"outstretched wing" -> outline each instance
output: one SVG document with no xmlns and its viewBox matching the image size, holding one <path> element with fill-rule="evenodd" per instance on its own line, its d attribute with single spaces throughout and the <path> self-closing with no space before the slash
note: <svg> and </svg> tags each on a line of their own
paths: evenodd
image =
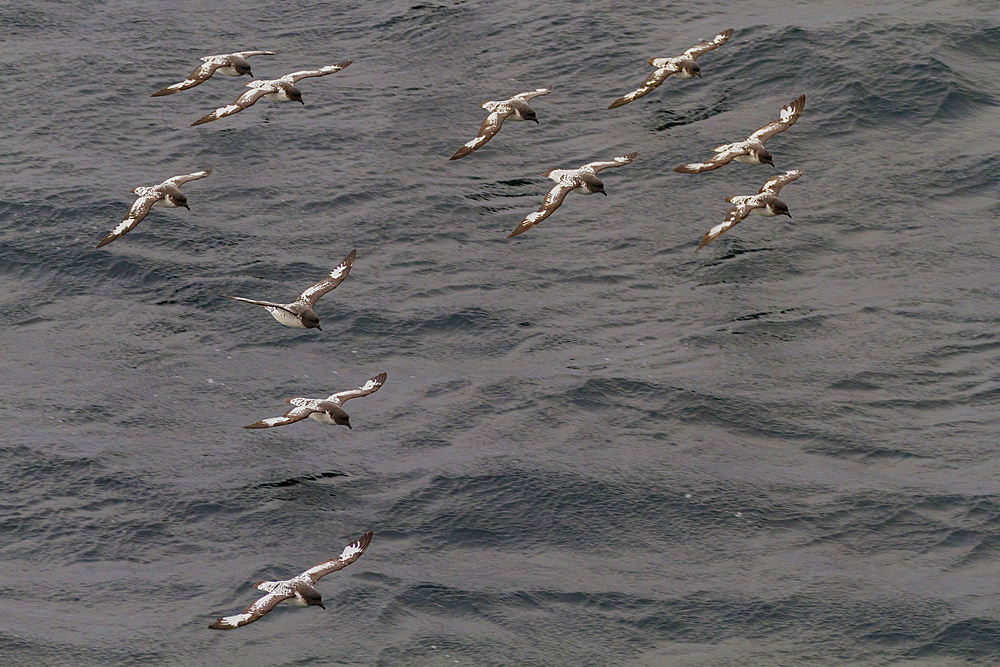
<svg viewBox="0 0 1000 667">
<path fill-rule="evenodd" d="M 280 602 L 293 596 L 290 595 L 272 593 L 258 599 L 249 605 L 239 614 L 220 618 L 208 627 L 212 629 L 234 629 L 245 625 L 255 621 L 270 611 Z"/>
<path fill-rule="evenodd" d="M 250 425 L 244 426 L 244 428 L 251 429 L 259 429 L 285 425 L 299 421 L 308 417 L 315 410 L 311 407 L 297 406 L 290 409 L 282 416 L 260 420 Z"/>
<path fill-rule="evenodd" d="M 206 169 L 188 174 L 175 176 L 163 182 L 163 186 L 171 185 L 179 187 L 186 182 L 203 178 L 212 173 L 212 168 L 206 168 Z"/>
<path fill-rule="evenodd" d="M 692 163 L 680 165 L 674 168 L 674 172 L 685 173 L 699 173 L 716 169 L 729 163 L 736 157 L 747 152 L 741 148 L 729 148 L 718 152 L 706 162 Z"/>
<path fill-rule="evenodd" d="M 331 65 L 325 66 L 321 68 L 313 70 L 306 70 L 298 71 L 282 76 L 281 80 L 291 83 L 294 83 L 303 78 L 323 76 L 337 72 L 345 68 L 350 65 L 353 61 L 345 61 Z"/>
<path fill-rule="evenodd" d="M 586 164 L 580 168 L 595 174 L 607 168 L 618 167 L 626 165 L 632 162 L 637 155 L 637 151 L 625 155 L 616 157 L 609 161 L 599 161 Z"/>
<path fill-rule="evenodd" d="M 346 278 L 350 271 L 356 256 L 356 250 L 352 250 L 345 259 L 323 279 L 302 292 L 297 299 L 297 301 L 307 303 L 310 307 L 314 306 L 318 299 L 328 292 L 335 288 Z"/>
<path fill-rule="evenodd" d="M 749 141 L 757 140 L 763 143 L 772 136 L 787 129 L 795 123 L 801 114 L 804 107 L 805 96 L 804 94 L 782 107 L 779 119 L 771 122 L 760 128 L 753 133 L 748 137 Z"/>
<path fill-rule="evenodd" d="M 712 228 L 705 234 L 696 250 L 699 250 L 723 233 L 734 226 L 747 217 L 752 210 L 759 207 L 759 203 L 754 200 L 756 198 L 747 198 L 747 199 L 731 207 L 727 213 L 725 220 Z"/>
<path fill-rule="evenodd" d="M 549 94 L 552 90 L 551 84 L 550 86 L 516 94 L 510 99 L 516 100 L 527 101 L 535 97 Z"/>
<path fill-rule="evenodd" d="M 777 195 L 783 186 L 799 178 L 803 172 L 802 170 L 792 170 L 769 178 L 759 189 L 758 193 L 763 193 L 769 190 L 772 194 Z"/>
<path fill-rule="evenodd" d="M 195 68 L 187 77 L 184 81 L 170 85 L 152 94 L 151 97 L 163 96 L 173 94 L 196 86 L 210 78 L 217 69 L 223 65 L 217 62 L 207 61 Z"/>
<path fill-rule="evenodd" d="M 684 52 L 681 57 L 686 58 L 694 59 L 703 53 L 714 49 L 727 42 L 734 32 L 732 28 L 719 33 L 711 40 L 699 43 L 691 47 Z"/>
<path fill-rule="evenodd" d="M 364 552 L 370 543 L 374 532 L 369 531 L 358 540 L 348 545 L 338 557 L 318 564 L 301 573 L 295 578 L 314 584 L 322 577 L 343 568 L 357 560 Z"/>
<path fill-rule="evenodd" d="M 239 112 L 247 108 L 252 105 L 269 91 L 259 88 L 249 88 L 240 95 L 232 104 L 222 107 L 220 107 L 192 123 L 191 126 L 195 126 L 219 119 Z"/>
<path fill-rule="evenodd" d="M 274 50 L 270 51 L 256 50 L 250 50 L 248 51 L 244 51 L 236 52 L 231 55 L 237 55 L 241 56 L 245 58 L 254 56 L 265 55 L 276 55 L 280 53 L 280 51 Z"/>
<path fill-rule="evenodd" d="M 617 99 L 608 106 L 608 109 L 616 108 L 635 100 L 645 95 L 663 83 L 666 78 L 680 70 L 676 62 L 668 60 L 664 66 L 657 69 L 648 75 L 639 88 Z"/>
<path fill-rule="evenodd" d="M 248 303 L 262 307 L 272 307 L 281 309 L 293 315 L 296 315 L 282 304 L 261 300 L 257 300 L 241 297 L 226 295 L 221 295 L 227 298 Z"/>
<path fill-rule="evenodd" d="M 126 217 L 108 234 L 103 239 L 96 247 L 99 248 L 115 240 L 129 231 L 137 225 L 148 213 L 154 203 L 161 198 L 157 196 L 146 196 L 137 198 L 132 204 Z"/>
<path fill-rule="evenodd" d="M 383 372 L 371 378 L 363 385 L 359 388 L 333 394 L 327 397 L 325 400 L 341 405 L 348 400 L 355 398 L 366 396 L 378 390 L 385 382 L 387 378 L 387 373 Z"/>
<path fill-rule="evenodd" d="M 448 159 L 453 160 L 459 159 L 469 154 L 488 141 L 500 130 L 503 121 L 510 115 L 511 111 L 508 107 L 508 111 L 499 111 L 490 113 L 483 121 L 476 137 L 465 144 Z"/>
<path fill-rule="evenodd" d="M 507 237 L 510 238 L 518 235 L 526 231 L 546 218 L 560 206 L 568 193 L 578 186 L 574 183 L 559 183 L 547 193 L 540 207 L 534 212 L 525 217 Z"/>
</svg>

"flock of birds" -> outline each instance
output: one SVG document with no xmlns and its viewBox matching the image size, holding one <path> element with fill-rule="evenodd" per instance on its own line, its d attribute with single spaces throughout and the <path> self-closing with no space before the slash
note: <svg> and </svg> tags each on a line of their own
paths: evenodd
<svg viewBox="0 0 1000 667">
<path fill-rule="evenodd" d="M 314 586 L 321 577 L 348 566 L 362 555 L 373 539 L 370 532 L 346 547 L 338 557 L 323 562 L 287 580 L 257 582 L 253 587 L 268 593 L 247 606 L 241 613 L 220 618 L 208 627 L 215 629 L 233 629 L 255 621 L 286 599 L 296 606 L 323 606 L 322 597 Z M 507 238 L 518 236 L 553 214 L 570 192 L 607 195 L 598 172 L 631 163 L 638 153 L 634 152 L 607 160 L 592 162 L 573 169 L 550 169 L 544 175 L 555 182 L 538 209 L 524 217 Z M 773 158 L 764 145 L 769 138 L 795 124 L 804 107 L 804 94 L 782 108 L 778 119 L 763 126 L 743 140 L 718 146 L 709 160 L 676 166 L 677 173 L 698 173 L 717 169 L 733 161 L 773 165 Z M 281 416 L 260 420 L 244 428 L 257 429 L 276 427 L 311 418 L 323 424 L 351 426 L 349 417 L 342 407 L 347 400 L 367 396 L 383 386 L 388 376 L 384 371 L 366 381 L 362 386 L 321 398 L 292 397 L 286 400 L 293 406 Z M 322 329 L 314 308 L 319 298 L 336 287 L 349 275 L 357 253 L 353 249 L 343 261 L 321 280 L 300 293 L 293 301 L 282 303 L 232 296 L 225 297 L 262 307 L 279 323 L 289 327 Z M 296 83 L 305 78 L 327 76 L 350 66 L 350 60 L 315 69 L 298 71 L 270 80 L 252 79 L 233 103 L 218 108 L 191 123 L 193 127 L 224 118 L 247 109 L 263 97 L 282 102 L 296 101 L 305 104 Z M 123 236 L 143 220 L 154 206 L 189 208 L 186 196 L 179 190 L 183 184 L 210 176 L 211 168 L 176 176 L 156 185 L 135 187 L 130 191 L 137 196 L 123 220 L 98 243 L 98 249 Z M 801 177 L 802 170 L 792 170 L 769 178 L 756 194 L 726 197 L 732 205 L 723 222 L 711 228 L 702 238 L 698 250 L 753 213 L 769 216 L 790 215 L 787 205 L 777 197 L 782 186 Z M 684 80 L 702 76 L 695 58 L 726 43 L 734 32 L 730 28 L 672 58 L 651 58 L 647 63 L 655 68 L 637 89 L 613 101 L 608 108 L 618 108 L 651 92 L 671 76 Z M 504 100 L 483 102 L 480 106 L 488 112 L 475 138 L 466 143 L 448 159 L 455 160 L 468 156 L 495 136 L 506 119 L 539 122 L 529 100 L 552 93 L 551 86 L 517 94 Z M 253 74 L 247 57 L 273 55 L 278 51 L 243 51 L 209 56 L 183 80 L 151 94 L 155 97 L 170 95 L 198 86 L 217 73 L 235 77 Z"/>
</svg>

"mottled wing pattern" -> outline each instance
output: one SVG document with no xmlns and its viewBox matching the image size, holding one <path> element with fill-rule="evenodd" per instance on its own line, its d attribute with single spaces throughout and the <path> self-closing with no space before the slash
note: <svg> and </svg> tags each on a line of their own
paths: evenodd
<svg viewBox="0 0 1000 667">
<path fill-rule="evenodd" d="M 802 170 L 792 170 L 769 178 L 759 189 L 758 193 L 763 193 L 769 190 L 772 194 L 777 195 L 783 186 L 799 178 L 803 172 Z"/>
<path fill-rule="evenodd" d="M 353 61 L 346 61 L 326 66 L 313 70 L 306 70 L 298 71 L 282 76 L 281 80 L 294 83 L 303 78 L 323 76 L 337 72 L 345 68 L 350 65 Z"/>
<path fill-rule="evenodd" d="M 616 157 L 609 161 L 597 161 L 584 165 L 579 169 L 589 171 L 594 174 L 599 172 L 604 169 L 609 168 L 623 166 L 632 162 L 637 155 L 637 151 L 625 155 Z"/>
<path fill-rule="evenodd" d="M 617 108 L 647 94 L 660 85 L 672 74 L 680 70 L 680 66 L 671 60 L 667 60 L 664 67 L 660 67 L 649 74 L 639 88 L 617 99 L 608 106 L 608 109 Z"/>
<path fill-rule="evenodd" d="M 322 399 L 299 397 L 293 397 L 286 400 L 286 402 L 299 407 L 308 408 L 313 411 L 317 411 L 319 408 L 319 404 L 324 400 Z"/>
<path fill-rule="evenodd" d="M 165 181 L 160 185 L 164 186 L 171 185 L 178 187 L 189 181 L 201 179 L 212 173 L 210 167 L 202 170 L 188 174 L 175 176 Z"/>
<path fill-rule="evenodd" d="M 322 577 L 343 568 L 357 560 L 364 552 L 370 543 L 374 532 L 369 531 L 358 540 L 348 545 L 338 557 L 318 564 L 301 573 L 295 578 L 314 584 Z"/>
<path fill-rule="evenodd" d="M 293 596 L 284 594 L 276 594 L 272 593 L 258 599 L 249 605 L 239 614 L 220 618 L 208 627 L 212 629 L 234 629 L 245 625 L 255 621 L 270 611 L 280 602 Z"/>
<path fill-rule="evenodd" d="M 335 288 L 346 278 L 350 271 L 356 256 L 356 249 L 350 252 L 348 256 L 323 279 L 305 290 L 300 294 L 297 300 L 306 303 L 311 307 L 314 306 L 318 299 L 328 292 Z"/>
<path fill-rule="evenodd" d="M 490 140 L 500 129 L 505 119 L 510 115 L 511 111 L 509 107 L 505 107 L 504 111 L 495 111 L 489 114 L 483 121 L 476 137 L 465 144 L 448 159 L 453 160 L 459 159 L 469 154 Z"/>
<path fill-rule="evenodd" d="M 242 297 L 223 295 L 226 298 L 244 302 L 263 307 L 272 307 L 279 308 L 290 313 L 292 312 L 283 306 L 285 305 L 261 300 L 256 300 Z"/>
<path fill-rule="evenodd" d="M 516 100 L 527 101 L 535 97 L 546 95 L 552 92 L 552 85 L 545 88 L 539 88 L 532 91 L 523 92 L 512 96 L 511 100 Z"/>
<path fill-rule="evenodd" d="M 251 106 L 269 91 L 258 87 L 253 87 L 243 92 L 232 104 L 222 107 L 220 107 L 192 123 L 191 126 L 195 126 L 219 119 L 239 112 Z"/>
<path fill-rule="evenodd" d="M 698 173 L 716 169 L 729 163 L 736 157 L 746 153 L 745 149 L 734 147 L 718 152 L 706 162 L 684 164 L 674 168 L 674 171 L 681 173 Z"/>
<path fill-rule="evenodd" d="M 804 94 L 782 107 L 779 120 L 773 121 L 761 127 L 748 137 L 748 140 L 755 140 L 763 143 L 772 136 L 789 128 L 796 122 L 801 114 L 804 107 L 805 96 Z"/>
<path fill-rule="evenodd" d="M 151 97 L 163 96 L 173 94 L 196 86 L 208 79 L 221 65 L 216 62 L 207 61 L 195 68 L 187 77 L 184 81 L 170 85 L 152 94 Z"/>
<path fill-rule="evenodd" d="M 721 223 L 713 227 L 705 234 L 696 250 L 699 250 L 723 233 L 734 226 L 747 217 L 754 208 L 758 208 L 760 205 L 756 198 L 746 198 L 746 199 L 731 207 L 727 213 L 725 220 Z"/>
<path fill-rule="evenodd" d="M 99 248 L 115 240 L 129 231 L 145 218 L 155 202 L 159 200 L 161 196 L 141 196 L 133 202 L 126 217 L 108 234 L 102 240 L 96 247 Z"/>
<path fill-rule="evenodd" d="M 341 405 L 348 400 L 355 398 L 366 396 L 378 390 L 385 382 L 387 378 L 387 373 L 383 372 L 367 380 L 365 384 L 358 388 L 333 394 L 326 398 L 325 400 Z"/>
<path fill-rule="evenodd" d="M 250 425 L 244 426 L 244 428 L 251 429 L 271 428 L 272 427 L 285 425 L 299 421 L 308 417 L 314 410 L 307 407 L 297 406 L 285 412 L 283 416 L 260 420 Z"/>
<path fill-rule="evenodd" d="M 525 217 L 507 237 L 510 238 L 521 234 L 542 221 L 546 218 L 560 206 L 568 193 L 579 185 L 574 182 L 560 182 L 547 193 L 539 209 Z"/>
<path fill-rule="evenodd" d="M 242 51 L 231 54 L 241 56 L 245 58 L 253 56 L 266 55 L 276 55 L 281 52 L 276 50 L 271 51 L 255 50 L 248 51 Z"/>
<path fill-rule="evenodd" d="M 719 33 L 711 40 L 703 42 L 691 47 L 684 52 L 681 57 L 686 58 L 694 59 L 703 53 L 714 49 L 727 42 L 734 32 L 732 28 Z"/>
</svg>

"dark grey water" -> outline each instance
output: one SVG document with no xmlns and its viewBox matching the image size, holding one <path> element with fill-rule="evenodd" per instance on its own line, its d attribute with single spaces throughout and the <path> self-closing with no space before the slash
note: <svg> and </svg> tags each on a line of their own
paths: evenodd
<svg viewBox="0 0 1000 667">
<path fill-rule="evenodd" d="M 0 664 L 123 664 L 927 664 L 994 664 L 1000 645 L 1000 482 L 997 450 L 1000 347 L 997 218 L 1000 211 L 1000 13 L 993 2 L 784 3 L 368 3 L 32 2 L 0 7 L 4 96 L 0 206 L 0 374 Z M 738 163 L 701 176 L 670 171 L 760 126 L 800 92 L 808 96 L 802 120 L 769 142 L 778 167 L 806 172 L 781 192 L 795 218 L 747 220 L 695 255 L 698 239 L 726 213 L 725 195 L 753 193 L 772 170 Z M 253 61 L 261 78 L 351 58 L 355 64 L 337 75 L 301 82 L 307 106 L 263 102 L 235 116 L 193 129 L 188 123 L 236 97 L 243 82 L 221 76 L 174 97 L 147 97 L 186 74 L 203 54 L 248 48 L 281 49 L 282 55 Z M 254 600 L 253 581 L 295 575 L 370 529 L 376 538 L 360 561 L 320 583 L 329 610 L 279 608 L 254 625 L 223 634 L 205 626 Z M 503 238 L 551 185 L 542 172 L 639 150 L 633 165 L 603 173 L 610 197 L 570 197 L 555 215 L 514 241 Z M 283 398 L 350 388 L 384 369 L 390 380 L 376 395 L 348 404 L 355 430 L 304 423 L 257 433 L 240 427 L 284 409 Z M 350 278 L 318 304 L 324 332 L 283 329 L 262 311 L 220 298 L 221 294 L 289 299 L 353 249 L 359 254 Z M 700 58 L 704 80 L 674 81 L 620 110 L 603 108 L 647 75 L 646 58 L 677 53 L 729 26 L 737 29 L 730 43 Z M 215 173 L 184 187 L 193 209 L 157 209 L 129 234 L 99 251 L 93 248 L 129 208 L 128 188 L 206 166 Z M 478 102 L 549 84 L 554 93 L 534 101 L 542 124 L 510 123 L 486 146 L 459 162 L 445 159 L 479 127 Z"/>
</svg>

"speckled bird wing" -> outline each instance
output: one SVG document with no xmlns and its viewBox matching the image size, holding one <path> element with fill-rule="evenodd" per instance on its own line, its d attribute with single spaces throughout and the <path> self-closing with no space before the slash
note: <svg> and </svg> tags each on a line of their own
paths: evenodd
<svg viewBox="0 0 1000 667">
<path fill-rule="evenodd" d="M 351 399 L 366 396 L 378 390 L 385 382 L 387 378 L 387 373 L 383 372 L 371 378 L 363 385 L 356 389 L 336 393 L 329 396 L 324 400 L 340 405 Z"/>
<path fill-rule="evenodd" d="M 185 80 L 166 87 L 152 94 L 151 97 L 163 96 L 173 94 L 196 86 L 210 78 L 215 71 L 224 65 L 214 61 L 206 61 L 201 64 L 190 73 Z"/>
<path fill-rule="evenodd" d="M 254 429 L 268 428 L 290 424 L 306 418 L 313 412 L 315 412 L 314 408 L 303 406 L 295 406 L 281 416 L 260 420 L 243 428 Z"/>
<path fill-rule="evenodd" d="M 356 250 L 352 250 L 347 257 L 325 277 L 320 281 L 306 289 L 298 296 L 297 301 L 307 304 L 310 307 L 314 306 L 318 299 L 328 292 L 334 289 L 346 278 L 350 271 L 356 256 Z"/>
<path fill-rule="evenodd" d="M 706 52 L 717 48 L 728 41 L 734 32 L 732 28 L 719 33 L 711 40 L 699 43 L 691 47 L 684 52 L 681 57 L 686 58 L 695 59 L 700 55 Z"/>
<path fill-rule="evenodd" d="M 511 100 L 520 100 L 526 102 L 534 97 L 546 95 L 552 92 L 552 86 L 547 86 L 549 87 L 536 89 L 532 91 L 523 92 L 512 96 Z"/>
<path fill-rule="evenodd" d="M 680 165 L 673 170 L 680 173 L 699 173 L 716 169 L 729 163 L 736 157 L 746 153 L 745 149 L 738 147 L 734 147 L 716 153 L 712 158 L 705 162 L 692 163 Z"/>
<path fill-rule="evenodd" d="M 257 50 L 251 50 L 245 51 L 235 52 L 229 55 L 237 55 L 245 58 L 254 56 L 265 55 L 276 55 L 280 53 L 280 51 L 274 50 L 269 51 Z"/>
<path fill-rule="evenodd" d="M 595 174 L 605 169 L 610 168 L 623 166 L 632 162 L 637 155 L 637 151 L 625 155 L 616 157 L 608 161 L 597 161 L 583 165 L 580 170 L 588 171 Z"/>
<path fill-rule="evenodd" d="M 723 222 L 713 227 L 705 234 L 696 250 L 700 249 L 712 241 L 724 232 L 731 228 L 747 217 L 752 210 L 759 207 L 760 203 L 757 198 L 749 197 L 730 208 Z"/>
<path fill-rule="evenodd" d="M 206 169 L 191 173 L 188 174 L 175 176 L 163 182 L 161 186 L 171 186 L 179 187 L 185 183 L 194 180 L 202 179 L 213 172 L 210 168 L 206 168 Z"/>
<path fill-rule="evenodd" d="M 371 530 L 361 538 L 345 547 L 341 554 L 336 558 L 322 562 L 308 569 L 295 578 L 299 580 L 314 584 L 324 576 L 343 568 L 357 560 L 364 552 L 370 543 L 373 535 Z"/>
<path fill-rule="evenodd" d="M 324 76 L 330 74 L 338 72 L 350 65 L 353 61 L 346 61 L 322 67 L 318 69 L 297 71 L 283 76 L 279 79 L 290 83 L 294 83 L 303 78 Z"/>
<path fill-rule="evenodd" d="M 799 178 L 803 172 L 802 170 L 792 170 L 781 174 L 776 175 L 768 179 L 759 189 L 758 193 L 763 193 L 768 191 L 776 196 L 783 186 Z"/>
<path fill-rule="evenodd" d="M 748 141 L 758 141 L 762 143 L 774 135 L 787 129 L 795 123 L 801 114 L 804 107 L 805 96 L 804 94 L 782 107 L 780 114 L 780 118 L 765 125 L 757 130 L 748 137 Z"/>
<path fill-rule="evenodd" d="M 237 98 L 232 104 L 220 107 L 192 123 L 191 126 L 195 126 L 219 119 L 239 112 L 251 106 L 263 96 L 267 93 L 272 91 L 264 88 L 256 87 L 252 87 L 242 93 Z"/>
<path fill-rule="evenodd" d="M 273 609 L 280 602 L 291 597 L 291 595 L 271 593 L 254 601 L 239 614 L 220 618 L 208 627 L 212 629 L 233 629 L 244 626 L 257 620 Z"/>
<path fill-rule="evenodd" d="M 117 239 L 129 231 L 133 228 L 146 217 L 154 203 L 160 199 L 160 196 L 152 195 L 140 197 L 133 202 L 126 217 L 108 234 L 104 238 L 96 247 L 99 248 Z"/>
<path fill-rule="evenodd" d="M 545 219 L 560 206 L 568 193 L 580 185 L 573 180 L 567 179 L 560 182 L 547 193 L 541 205 L 537 210 L 524 218 L 506 238 L 510 238 L 521 234 Z"/>
<path fill-rule="evenodd" d="M 635 100 L 647 94 L 662 84 L 664 80 L 674 73 L 680 71 L 680 66 L 672 60 L 668 59 L 663 67 L 659 67 L 648 75 L 641 85 L 635 90 L 617 99 L 608 106 L 608 109 L 616 108 Z"/>
<path fill-rule="evenodd" d="M 511 113 L 511 109 L 508 105 L 504 105 L 504 109 L 490 113 L 482 122 L 476 137 L 465 144 L 452 155 L 448 160 L 454 160 L 459 159 L 471 153 L 491 139 L 500 129 L 504 121 Z"/>
</svg>

